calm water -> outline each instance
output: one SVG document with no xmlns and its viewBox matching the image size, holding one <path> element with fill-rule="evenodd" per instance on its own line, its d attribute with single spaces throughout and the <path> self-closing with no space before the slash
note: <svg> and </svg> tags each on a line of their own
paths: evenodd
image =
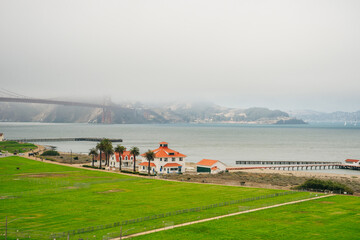
<svg viewBox="0 0 360 240">
<path fill-rule="evenodd" d="M 235 165 L 235 160 L 297 160 L 302 161 L 306 160 L 323 161 L 343 161 L 348 158 L 360 159 L 360 126 L 345 126 L 341 123 L 331 123 L 325 124 L 314 123 L 306 125 L 291 125 L 287 126 L 265 125 L 214 124 L 184 124 L 146 125 L 116 124 L 112 125 L 82 124 L 58 124 L 36 123 L 7 123 L 1 122 L 0 131 L 4 133 L 6 138 L 45 138 L 68 137 L 98 137 L 119 138 L 123 139 L 123 145 L 129 148 L 133 146 L 139 147 L 141 152 L 158 147 L 158 143 L 162 141 L 169 141 L 169 147 L 187 155 L 187 160 L 195 162 L 205 158 L 220 160 L 229 165 Z M 87 153 L 89 149 L 95 146 L 95 142 L 51 142 L 47 143 L 43 142 L 39 144 L 56 146 L 59 151 Z"/>
</svg>

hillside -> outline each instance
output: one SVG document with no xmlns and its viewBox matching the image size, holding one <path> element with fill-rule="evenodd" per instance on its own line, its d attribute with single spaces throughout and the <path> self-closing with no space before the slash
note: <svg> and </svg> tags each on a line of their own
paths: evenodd
<svg viewBox="0 0 360 240">
<path fill-rule="evenodd" d="M 288 113 L 278 110 L 270 110 L 266 108 L 250 108 L 246 109 L 228 108 L 209 103 L 188 103 L 161 105 L 147 105 L 139 103 L 125 103 L 127 104 L 116 105 L 112 112 L 112 123 L 126 124 L 159 123 L 246 123 L 269 124 L 300 124 L 304 121 L 289 117 Z M 81 122 L 100 123 L 102 118 L 102 109 L 94 108 L 67 106 L 61 106 L 37 104 L 3 103 L 0 106 L 0 121 L 23 122 L 35 122 L 68 123 Z"/>
</svg>

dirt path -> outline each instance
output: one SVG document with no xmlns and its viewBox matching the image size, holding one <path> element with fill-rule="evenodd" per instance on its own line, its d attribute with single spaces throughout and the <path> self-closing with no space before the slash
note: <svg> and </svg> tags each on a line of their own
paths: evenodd
<svg viewBox="0 0 360 240">
<path fill-rule="evenodd" d="M 274 208 L 282 206 L 294 204 L 302 202 L 304 202 L 327 197 L 334 196 L 333 194 L 328 194 L 330 195 L 325 195 L 308 199 L 299 200 L 275 205 L 264 207 L 249 210 L 228 214 L 219 216 L 200 220 L 194 221 L 166 227 L 148 231 L 138 233 L 122 237 L 121 239 L 126 239 L 134 237 L 148 234 L 171 229 L 185 226 L 209 221 L 223 218 L 247 213 L 254 212 L 267 209 Z M 114 238 L 111 240 L 120 240 L 120 238 Z"/>
</svg>

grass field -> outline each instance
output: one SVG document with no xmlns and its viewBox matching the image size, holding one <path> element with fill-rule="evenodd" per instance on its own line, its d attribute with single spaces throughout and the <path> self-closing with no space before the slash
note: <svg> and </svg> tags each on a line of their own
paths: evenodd
<svg viewBox="0 0 360 240">
<path fill-rule="evenodd" d="M 121 221 L 184 209 L 251 197 L 283 192 L 279 190 L 185 183 L 150 179 L 68 167 L 30 160 L 19 157 L 0 158 L 0 232 L 4 232 L 5 219 L 7 215 L 8 221 L 9 239 L 23 238 L 40 239 L 49 239 L 50 234 L 101 225 L 109 225 Z M 252 201 L 195 212 L 191 212 L 129 225 L 123 231 L 137 232 L 159 227 L 169 224 L 175 224 L 257 207 L 308 197 L 312 194 L 299 192 L 293 194 Z M 103 239 L 103 236 L 118 236 L 120 225 L 112 228 L 100 229 L 74 236 L 70 239 L 88 238 L 95 239 Z"/>
<path fill-rule="evenodd" d="M 352 196 L 333 196 L 326 198 L 269 209 L 221 219 L 160 232 L 133 238 L 134 239 L 194 239 L 252 239 L 317 239 L 332 240 L 344 239 L 359 239 L 360 230 L 360 198 Z"/>
<path fill-rule="evenodd" d="M 4 142 L 0 142 L 0 151 L 2 152 L 6 151 L 12 153 L 22 153 L 27 152 L 33 149 L 34 149 L 38 148 L 33 144 L 29 143 L 20 143 L 13 141 L 2 141 Z"/>
</svg>

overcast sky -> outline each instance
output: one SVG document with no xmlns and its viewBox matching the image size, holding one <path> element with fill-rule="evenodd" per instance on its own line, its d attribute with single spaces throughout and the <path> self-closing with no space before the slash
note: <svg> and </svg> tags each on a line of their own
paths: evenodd
<svg viewBox="0 0 360 240">
<path fill-rule="evenodd" d="M 130 101 L 136 100 L 145 102 L 162 101 L 209 101 L 226 106 L 245 108 L 255 106 L 286 110 L 305 109 L 328 111 L 342 110 L 347 111 L 360 111 L 360 0 L 300 0 L 296 1 L 282 0 L 178 0 L 118 0 L 114 1 L 72 0 L 0 0 L 0 87 L 25 95 L 44 97 L 67 97 L 111 96 L 113 102 Z"/>
</svg>

